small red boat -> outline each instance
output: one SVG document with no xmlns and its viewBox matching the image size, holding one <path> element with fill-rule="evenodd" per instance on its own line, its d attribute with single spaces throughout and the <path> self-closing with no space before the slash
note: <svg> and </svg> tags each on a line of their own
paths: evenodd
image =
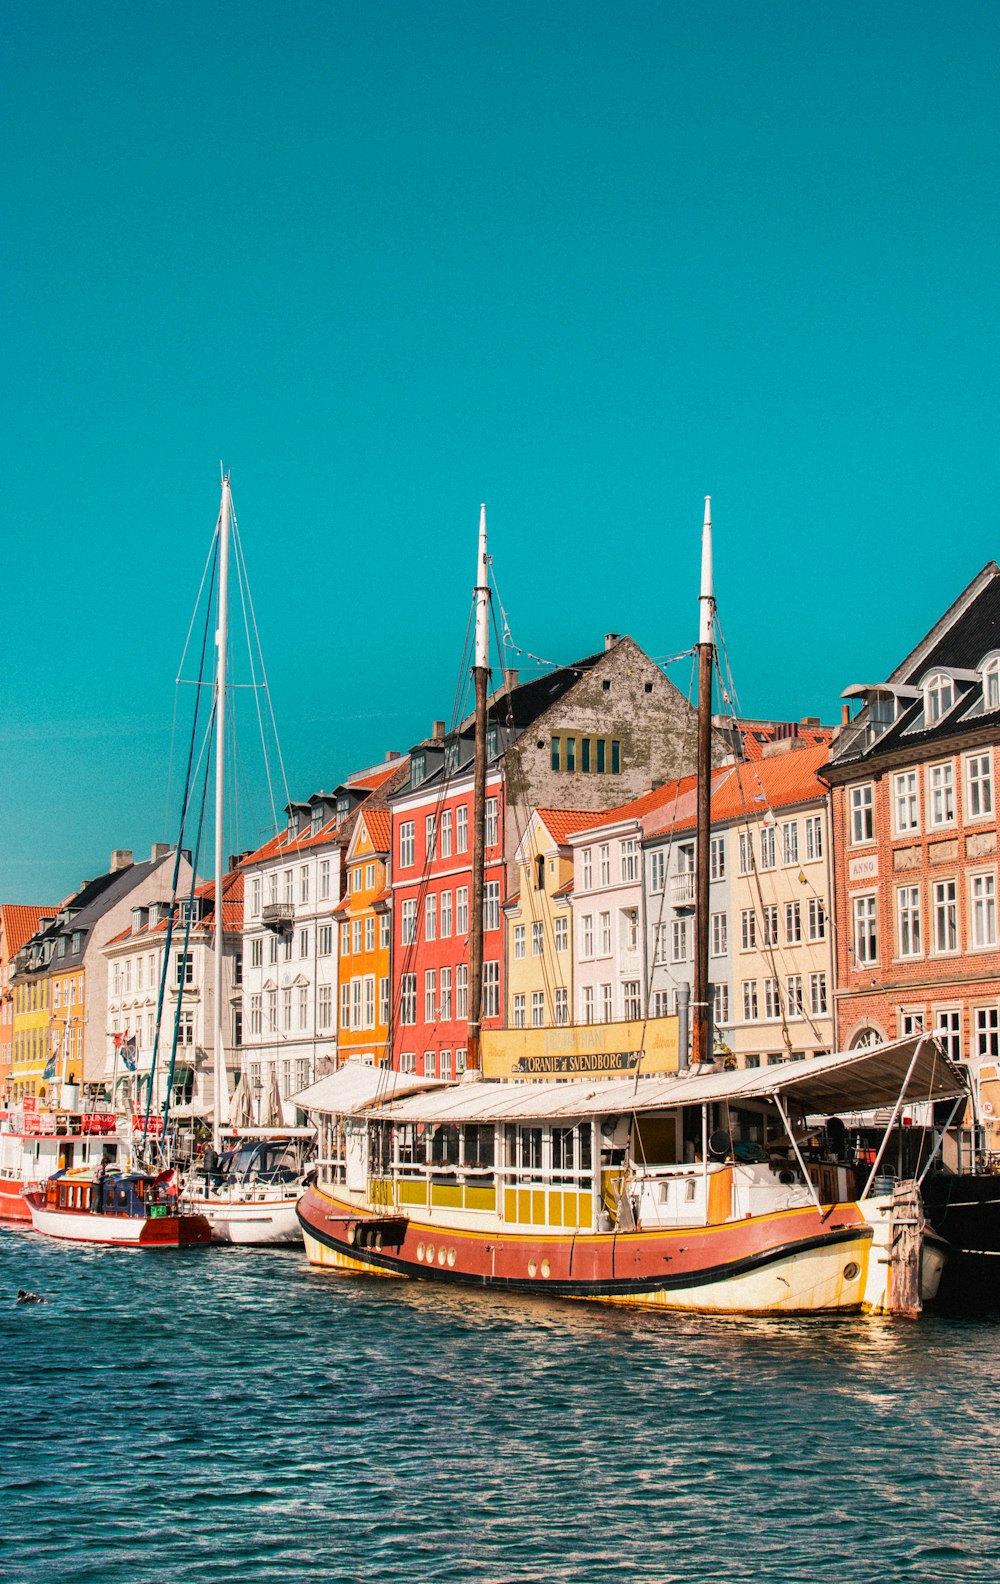
<svg viewBox="0 0 1000 1584">
<path fill-rule="evenodd" d="M 176 1174 L 170 1170 L 156 1175 L 139 1173 L 107 1175 L 102 1181 L 94 1181 L 89 1174 L 77 1172 L 58 1173 L 48 1178 L 39 1190 L 24 1193 L 34 1230 L 45 1235 L 65 1240 L 133 1247 L 172 1247 L 206 1245 L 211 1242 L 211 1227 L 203 1215 L 178 1212 Z"/>
</svg>

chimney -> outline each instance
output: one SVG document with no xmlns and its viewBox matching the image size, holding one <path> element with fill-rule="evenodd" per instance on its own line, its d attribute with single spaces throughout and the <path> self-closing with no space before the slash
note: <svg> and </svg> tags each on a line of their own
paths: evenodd
<svg viewBox="0 0 1000 1584">
<path fill-rule="evenodd" d="M 388 750 L 385 755 L 385 762 L 388 763 L 400 758 L 400 752 L 397 750 Z"/>
<path fill-rule="evenodd" d="M 619 641 L 621 635 L 617 633 L 609 632 L 605 634 L 604 643 L 605 652 L 609 650 Z"/>
<path fill-rule="evenodd" d="M 508 693 L 513 691 L 519 684 L 519 673 L 518 669 L 510 668 L 505 668 L 503 673 L 504 681 L 504 688 Z"/>
<path fill-rule="evenodd" d="M 133 851 L 128 849 L 115 849 L 111 851 L 110 872 L 115 873 L 125 870 L 133 865 Z"/>
<path fill-rule="evenodd" d="M 436 742 L 443 741 L 445 736 L 445 720 L 436 720 L 433 722 L 432 739 Z"/>
<path fill-rule="evenodd" d="M 252 849 L 247 849 L 240 852 L 228 855 L 226 868 L 229 873 L 235 871 L 240 865 L 243 859 L 247 857 Z"/>
<path fill-rule="evenodd" d="M 156 862 L 165 858 L 169 855 L 172 850 L 169 843 L 153 843 L 151 850 L 151 861 Z"/>
<path fill-rule="evenodd" d="M 821 723 L 819 717 L 802 717 L 800 723 L 801 726 L 808 729 L 819 728 Z"/>
<path fill-rule="evenodd" d="M 844 702 L 842 706 L 842 725 L 845 726 L 850 723 L 850 706 L 849 702 Z"/>
</svg>

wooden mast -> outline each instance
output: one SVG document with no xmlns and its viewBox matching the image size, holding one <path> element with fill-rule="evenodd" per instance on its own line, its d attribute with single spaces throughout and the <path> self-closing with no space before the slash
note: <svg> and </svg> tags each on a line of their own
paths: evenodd
<svg viewBox="0 0 1000 1584">
<path fill-rule="evenodd" d="M 214 699 L 215 707 L 215 757 L 214 946 L 214 1032 L 213 1147 L 218 1153 L 221 1143 L 222 1127 L 229 1119 L 229 1098 L 225 1064 L 224 939 L 223 920 L 225 744 L 228 625 L 228 592 L 231 503 L 229 474 L 225 473 L 222 480 L 222 497 L 219 521 L 219 574 L 218 623 L 216 633 L 217 658 Z"/>
<path fill-rule="evenodd" d="M 471 900 L 469 943 L 469 1013 L 466 1075 L 481 1076 L 480 1038 L 483 983 L 483 920 L 485 849 L 487 696 L 490 672 L 489 659 L 489 593 L 485 503 L 480 514 L 475 603 L 475 631 L 473 677 L 475 690 L 475 724 Z"/>
<path fill-rule="evenodd" d="M 712 1061 L 710 1030 L 709 935 L 712 710 L 714 643 L 714 600 L 712 554 L 711 497 L 705 497 L 701 567 L 699 640 L 697 645 L 698 669 L 697 790 L 695 950 L 691 1061 L 693 1065 Z"/>
</svg>

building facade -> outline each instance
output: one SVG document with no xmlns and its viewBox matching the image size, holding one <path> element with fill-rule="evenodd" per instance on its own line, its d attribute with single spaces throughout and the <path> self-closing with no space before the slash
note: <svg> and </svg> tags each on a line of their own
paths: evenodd
<svg viewBox="0 0 1000 1584">
<path fill-rule="evenodd" d="M 562 1027 L 574 1021 L 571 896 L 573 877 L 573 854 L 568 839 L 577 828 L 590 823 L 593 817 L 588 811 L 535 810 L 515 854 L 517 866 L 517 890 L 503 906 L 506 936 L 506 1025 L 510 1028 Z"/>
<path fill-rule="evenodd" d="M 12 982 L 14 998 L 12 1085 L 16 1099 L 30 1094 L 48 1103 L 57 1103 L 62 1083 L 80 1083 L 92 1096 L 103 1093 L 108 1023 L 108 962 L 103 947 L 128 924 L 136 901 L 148 907 L 171 899 L 176 854 L 165 844 L 154 844 L 150 860 L 135 863 L 130 850 L 113 851 L 109 871 L 84 885 L 36 932 L 17 955 Z M 182 854 L 179 871 L 181 886 L 189 886 L 191 871 L 187 856 Z"/>
<path fill-rule="evenodd" d="M 1000 772 L 1000 569 L 991 561 L 884 683 L 850 686 L 843 695 L 859 710 L 843 727 L 825 772 L 832 794 L 838 954 L 836 1008 L 839 1043 L 850 1046 L 926 1029 L 937 1034 L 952 1057 L 970 1063 L 983 1097 L 988 1143 L 994 1151 L 1000 1143 L 995 1117 L 1000 1109 L 1000 938 L 997 921 L 998 849 L 997 777 Z"/>
<path fill-rule="evenodd" d="M 339 937 L 338 984 L 333 1006 L 325 1010 L 338 1028 L 338 1063 L 353 1058 L 368 1065 L 387 1066 L 390 1055 L 391 980 L 390 975 L 392 923 L 390 874 L 391 818 L 387 808 L 370 809 L 361 805 L 345 855 L 345 893 L 334 913 L 332 928 Z"/>
<path fill-rule="evenodd" d="M 215 1019 L 215 913 L 214 882 L 197 885 L 193 896 L 173 904 L 134 905 L 129 925 L 103 948 L 108 964 L 108 1026 L 102 1083 L 115 1097 L 126 1080 L 135 1102 L 144 1107 L 152 1089 L 151 1112 L 160 1114 L 170 1086 L 171 1110 L 181 1106 L 206 1116 L 213 1107 Z M 231 1095 L 238 1078 L 242 1007 L 241 985 L 242 965 L 243 875 L 235 866 L 223 878 L 223 974 L 225 1059 L 227 1091 Z M 155 1026 L 162 982 L 163 998 L 159 1037 Z M 168 948 L 168 925 L 170 934 L 167 973 L 163 981 L 164 956 Z"/>
</svg>

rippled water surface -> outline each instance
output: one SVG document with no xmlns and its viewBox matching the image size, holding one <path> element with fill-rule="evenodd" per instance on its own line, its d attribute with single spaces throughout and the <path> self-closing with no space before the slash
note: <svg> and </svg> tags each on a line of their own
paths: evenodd
<svg viewBox="0 0 1000 1584">
<path fill-rule="evenodd" d="M 992 1320 L 907 1323 L 719 1321 L 666 1317 L 311 1272 L 301 1251 L 123 1251 L 71 1248 L 0 1229 L 3 1439 L 0 1575 L 11 1584 L 54 1580 L 78 1584 L 278 1584 L 287 1581 L 564 1581 L 666 1584 L 670 1581 L 851 1581 L 994 1579 L 1000 1485 L 994 1362 L 1000 1326 Z M 45 1306 L 15 1305 L 19 1286 L 47 1295 Z"/>
</svg>

